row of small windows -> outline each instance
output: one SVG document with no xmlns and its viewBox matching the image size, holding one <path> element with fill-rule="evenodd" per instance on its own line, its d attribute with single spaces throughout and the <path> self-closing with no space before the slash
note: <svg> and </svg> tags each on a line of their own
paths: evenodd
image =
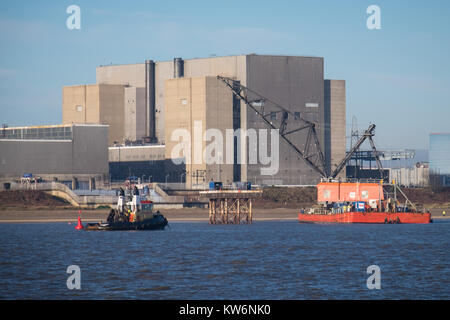
<svg viewBox="0 0 450 320">
<path fill-rule="evenodd" d="M 72 127 L 51 127 L 47 128 L 35 128 L 13 129 L 6 129 L 0 130 L 0 138 L 5 139 L 37 139 L 48 140 L 46 139 L 55 140 L 68 140 L 72 139 Z"/>
</svg>

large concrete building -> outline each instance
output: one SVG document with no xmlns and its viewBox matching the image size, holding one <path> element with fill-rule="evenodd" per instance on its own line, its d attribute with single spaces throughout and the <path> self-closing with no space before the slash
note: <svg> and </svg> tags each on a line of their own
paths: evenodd
<svg viewBox="0 0 450 320">
<path fill-rule="evenodd" d="M 142 140 L 170 146 L 173 141 L 166 135 L 173 130 L 167 130 L 166 125 L 172 126 L 171 122 L 182 125 L 185 117 L 184 111 L 179 113 L 180 118 L 176 119 L 177 113 L 169 114 L 173 108 L 180 93 L 174 93 L 173 86 L 191 85 L 203 80 L 205 92 L 201 93 L 206 97 L 213 97 L 215 88 L 219 85 L 206 85 L 216 80 L 207 78 L 219 75 L 238 80 L 241 84 L 284 107 L 300 118 L 315 122 L 320 144 L 326 160 L 326 166 L 331 169 L 345 154 L 345 81 L 324 80 L 324 59 L 319 57 L 252 55 L 246 55 L 192 59 L 177 58 L 172 61 L 163 61 L 157 62 L 150 60 L 139 64 L 99 66 L 96 71 L 97 86 L 122 86 L 125 91 L 129 90 L 133 98 L 124 97 L 115 101 L 122 104 L 122 114 L 129 109 L 142 116 L 135 117 L 144 121 L 137 121 L 127 112 L 129 119 L 120 124 L 117 120 L 117 129 L 110 128 L 122 136 L 110 137 L 110 145 L 113 141 Z M 226 175 L 211 174 L 211 178 L 227 181 L 230 177 L 235 181 L 249 181 L 260 184 L 313 184 L 321 177 L 313 170 L 285 143 L 280 140 L 279 161 L 279 170 L 275 175 L 265 176 L 261 174 L 261 164 L 250 164 L 246 161 L 239 165 L 235 164 L 232 169 L 219 168 L 187 168 L 187 180 L 198 179 L 198 170 L 227 171 Z M 219 122 L 230 129 L 267 129 L 266 124 L 242 102 L 235 102 L 231 95 L 227 95 L 224 87 L 220 94 L 228 99 L 228 103 L 220 106 L 223 118 L 232 120 L 230 124 Z M 203 105 L 205 110 L 201 112 L 211 118 L 217 117 L 219 110 L 217 105 L 208 103 Z M 302 143 L 306 138 L 304 133 L 299 132 L 290 136 L 292 140 Z M 64 123 L 82 121 L 74 118 L 65 118 Z M 79 102 L 70 104 L 69 108 L 75 109 Z M 170 79 L 184 78 L 184 81 L 178 80 L 171 83 Z M 99 101 L 100 108 L 109 104 Z M 193 93 L 198 89 L 191 87 L 189 92 Z M 281 116 L 274 113 L 274 120 Z M 166 150 L 166 155 L 172 153 Z M 166 90 L 171 91 L 168 96 Z"/>
<path fill-rule="evenodd" d="M 62 113 L 63 117 L 62 124 L 106 124 L 110 126 L 109 135 L 109 144 L 114 144 L 114 142 L 122 142 L 125 134 L 125 118 L 130 123 L 129 116 L 125 117 L 125 114 L 129 115 L 132 108 L 127 103 L 127 113 L 125 113 L 124 106 L 124 86 L 120 85 L 112 85 L 97 84 L 93 85 L 87 85 L 67 86 L 63 88 L 63 92 Z M 127 98 L 131 100 L 130 94 L 134 92 L 127 92 Z"/>
<path fill-rule="evenodd" d="M 439 185 L 441 186 L 450 187 L 450 133 L 431 133 L 429 142 L 430 146 L 429 153 L 429 168 L 431 176 L 430 177 L 430 183 Z"/>
<path fill-rule="evenodd" d="M 129 87 L 125 87 L 124 92 L 124 135 L 123 140 L 128 141 L 138 141 L 146 136 L 145 125 L 146 127 L 145 96 L 145 88 Z"/>
<path fill-rule="evenodd" d="M 346 125 L 345 127 L 346 108 L 345 80 L 325 80 L 324 86 L 325 92 L 324 91 L 325 125 L 325 152 L 326 160 L 329 165 L 330 172 L 334 170 L 341 161 L 346 155 Z M 340 178 L 345 178 L 345 170 L 342 170 L 337 177 Z"/>
<path fill-rule="evenodd" d="M 195 78 L 182 78 L 166 80 L 165 93 L 165 107 L 166 111 L 165 132 L 166 139 L 165 150 L 166 159 L 185 159 L 187 173 L 186 184 L 189 189 L 199 187 L 199 178 L 202 187 L 205 181 L 222 181 L 226 183 L 233 183 L 235 165 L 226 163 L 227 150 L 224 146 L 225 141 L 221 140 L 221 145 L 215 145 L 217 137 L 207 138 L 212 142 L 207 144 L 205 133 L 210 129 L 217 130 L 222 138 L 226 137 L 226 129 L 233 129 L 233 95 L 223 82 L 214 77 L 199 77 Z M 182 141 L 176 132 L 181 129 L 188 134 L 190 141 Z M 175 146 L 188 142 L 189 146 L 184 145 L 179 149 Z M 179 134 L 183 134 L 182 130 Z"/>
<path fill-rule="evenodd" d="M 389 181 L 395 180 L 396 183 L 402 186 L 409 187 L 425 187 L 429 185 L 429 163 L 416 163 L 415 165 L 409 168 L 389 168 Z"/>
<path fill-rule="evenodd" d="M 108 153 L 108 125 L 86 125 L 73 124 L 69 125 L 42 126 L 30 127 L 15 127 L 0 129 L 0 181 L 12 181 L 21 177 L 25 174 L 31 174 L 50 181 L 57 180 L 66 184 L 70 187 L 78 185 L 87 187 L 94 180 L 96 185 L 100 186 L 105 182 L 109 182 Z"/>
</svg>

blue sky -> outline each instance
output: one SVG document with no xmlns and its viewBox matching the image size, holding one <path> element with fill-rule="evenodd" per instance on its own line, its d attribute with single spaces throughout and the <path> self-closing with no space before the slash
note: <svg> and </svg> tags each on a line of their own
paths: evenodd
<svg viewBox="0 0 450 320">
<path fill-rule="evenodd" d="M 62 86 L 95 82 L 95 69 L 98 65 L 142 62 L 146 59 L 170 60 L 176 57 L 189 58 L 253 53 L 260 54 L 304 55 L 325 57 L 325 78 L 347 80 L 347 135 L 350 135 L 352 117 L 357 116 L 359 128 L 366 128 L 371 122 L 377 125 L 375 141 L 380 148 L 428 148 L 429 132 L 450 132 L 450 1 L 383 1 L 377 0 L 279 1 L 214 1 L 22 1 L 1 1 L 0 8 L 0 124 L 6 123 L 10 126 L 23 125 L 57 124 L 61 122 Z M 66 8 L 74 3 L 81 8 L 81 30 L 69 30 L 66 26 Z M 377 4 L 381 9 L 381 30 L 367 30 L 367 6 Z"/>
</svg>

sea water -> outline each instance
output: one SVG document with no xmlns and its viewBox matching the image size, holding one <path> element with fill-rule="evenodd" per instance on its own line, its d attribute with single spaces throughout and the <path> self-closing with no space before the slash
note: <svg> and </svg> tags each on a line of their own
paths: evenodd
<svg viewBox="0 0 450 320">
<path fill-rule="evenodd" d="M 295 221 L 256 221 L 251 225 L 211 225 L 206 222 L 174 222 L 164 231 L 79 231 L 67 223 L 0 224 L 0 299 L 450 299 L 450 252 L 449 248 L 450 220 L 421 225 L 301 224 Z M 70 290 L 67 285 L 68 266 L 79 266 L 81 288 Z M 373 265 L 379 266 L 381 289 L 368 289 L 367 279 L 372 275 L 366 271 Z"/>
</svg>

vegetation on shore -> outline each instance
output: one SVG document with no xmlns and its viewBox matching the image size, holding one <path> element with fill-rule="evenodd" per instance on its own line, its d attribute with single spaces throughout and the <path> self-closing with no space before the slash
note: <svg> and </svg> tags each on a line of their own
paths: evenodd
<svg viewBox="0 0 450 320">
<path fill-rule="evenodd" d="M 256 199 L 254 202 L 254 208 L 305 208 L 310 207 L 316 204 L 317 196 L 317 191 L 315 187 L 271 187 L 263 189 L 263 194 L 261 199 Z"/>
<path fill-rule="evenodd" d="M 317 187 L 270 187 L 264 189 L 262 198 L 254 201 L 255 208 L 305 208 L 313 206 L 316 204 L 317 196 Z M 402 189 L 406 195 L 413 203 L 420 204 L 427 208 L 446 207 L 450 207 L 450 188 L 433 191 L 431 188 L 402 188 Z M 399 193 L 399 199 L 402 197 Z"/>
<path fill-rule="evenodd" d="M 42 191 L 30 190 L 16 190 L 12 191 L 0 191 L 0 210 L 5 210 L 10 208 L 29 209 L 37 209 L 41 208 L 52 209 L 56 209 L 73 208 L 70 203 L 63 199 L 51 195 Z"/>
<path fill-rule="evenodd" d="M 443 188 L 438 190 L 434 190 L 430 188 L 401 188 L 406 195 L 413 203 L 422 204 L 424 207 L 429 208 L 446 207 L 450 207 L 450 188 Z"/>
</svg>

